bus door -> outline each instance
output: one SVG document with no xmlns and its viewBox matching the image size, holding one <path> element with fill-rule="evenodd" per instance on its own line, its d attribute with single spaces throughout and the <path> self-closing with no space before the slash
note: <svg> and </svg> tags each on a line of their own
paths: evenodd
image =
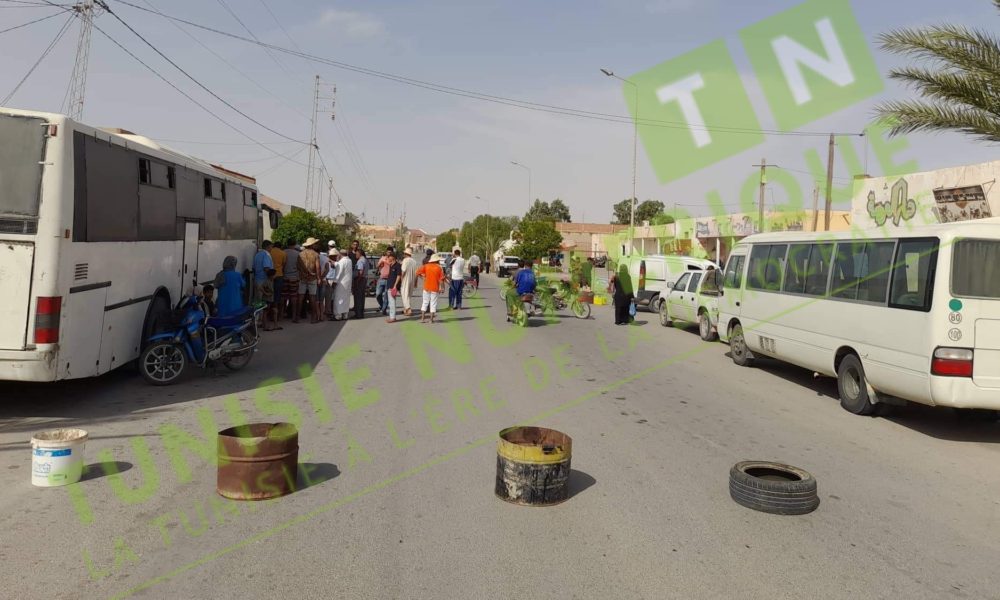
<svg viewBox="0 0 1000 600">
<path fill-rule="evenodd" d="M 723 278 L 723 292 L 719 300 L 719 315 L 740 316 L 742 311 L 741 305 L 743 300 L 743 278 L 747 256 L 748 248 L 744 246 L 734 249 L 727 262 Z M 729 323 L 719 323 L 719 330 L 724 333 Z"/>
<path fill-rule="evenodd" d="M 181 297 L 194 291 L 198 283 L 198 257 L 200 226 L 199 222 L 186 222 L 183 252 L 183 264 L 181 278 L 181 289 L 180 293 Z"/>
</svg>

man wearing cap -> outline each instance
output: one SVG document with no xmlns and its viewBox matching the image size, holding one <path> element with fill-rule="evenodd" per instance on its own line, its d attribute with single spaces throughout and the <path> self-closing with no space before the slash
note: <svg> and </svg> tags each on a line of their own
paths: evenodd
<svg viewBox="0 0 1000 600">
<path fill-rule="evenodd" d="M 298 322 L 303 294 L 309 296 L 312 314 L 311 323 L 318 323 L 321 319 L 320 304 L 318 300 L 318 295 L 321 270 L 319 254 L 316 249 L 320 241 L 310 236 L 303 245 L 303 250 L 299 253 L 298 260 L 299 282 L 299 295 L 296 300 L 296 311 L 292 322 Z"/>
<path fill-rule="evenodd" d="M 401 289 L 403 309 L 404 315 L 408 316 L 412 314 L 410 302 L 416 279 L 416 261 L 412 256 L 413 250 L 409 247 L 404 248 L 404 258 L 401 265 L 402 275 L 402 282 Z"/>
<path fill-rule="evenodd" d="M 440 263 L 444 260 L 439 258 L 436 260 L 430 260 L 425 264 L 416 270 L 416 275 L 424 277 L 420 323 L 425 322 L 425 317 L 429 316 L 431 324 L 433 323 L 437 310 L 437 304 L 438 296 L 441 285 L 444 280 L 444 272 Z"/>
</svg>

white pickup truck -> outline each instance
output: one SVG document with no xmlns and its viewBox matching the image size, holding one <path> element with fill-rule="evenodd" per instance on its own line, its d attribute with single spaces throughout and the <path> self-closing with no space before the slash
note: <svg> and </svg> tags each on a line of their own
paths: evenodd
<svg viewBox="0 0 1000 600">
<path fill-rule="evenodd" d="M 719 316 L 719 305 L 721 271 L 714 269 L 691 271 L 683 274 L 675 283 L 664 302 L 660 302 L 660 323 L 664 326 L 673 326 L 674 322 L 698 323 L 700 337 L 706 341 L 713 341 L 718 338 L 717 328 Z"/>
</svg>

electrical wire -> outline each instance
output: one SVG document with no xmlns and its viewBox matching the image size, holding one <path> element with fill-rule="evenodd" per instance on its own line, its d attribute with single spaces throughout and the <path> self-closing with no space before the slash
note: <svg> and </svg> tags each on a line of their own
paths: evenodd
<svg viewBox="0 0 1000 600">
<path fill-rule="evenodd" d="M 293 159 L 305 151 L 306 147 L 305 146 L 298 149 L 288 157 L 274 165 L 269 167 L 255 175 L 255 178 L 259 178 L 272 172 L 289 162 L 291 162 L 305 167 L 307 165 Z"/>
<path fill-rule="evenodd" d="M 254 41 L 260 43 L 259 39 L 250 29 L 238 15 L 224 0 L 216 0 L 237 22 L 250 36 Z M 279 68 L 281 70 L 292 79 L 297 79 L 277 58 L 271 51 L 271 50 L 265 47 L 264 51 Z"/>
<path fill-rule="evenodd" d="M 688 130 L 697 129 L 716 133 L 788 136 L 828 136 L 831 132 L 793 131 L 738 127 L 716 126 L 694 126 L 684 122 L 640 118 L 635 120 L 628 116 L 597 112 L 528 101 L 467 90 L 406 77 L 350 64 L 255 40 L 169 15 L 160 11 L 147 9 L 126 0 L 116 0 L 122 4 L 169 19 L 179 21 L 219 35 L 258 45 L 308 60 L 354 72 L 432 91 L 530 110 L 596 120 L 631 124 L 636 123 L 642 126 Z M 860 136 L 864 133 L 847 132 L 834 134 L 844 136 Z"/>
<path fill-rule="evenodd" d="M 207 141 L 185 140 L 151 137 L 158 142 L 177 143 L 200 145 L 211 145 L 234 146 L 248 146 L 264 144 L 269 145 L 289 144 L 294 143 L 298 144 L 301 142 L 291 141 L 279 141 L 257 142 L 223 142 Z"/>
<path fill-rule="evenodd" d="M 61 11 L 18 25 L 1 30 L 0 29 L 0 34 L 6 33 L 12 31 L 37 23 L 53 18 L 62 14 L 67 10 L 61 6 L 53 4 L 52 6 L 62 9 Z"/>
<path fill-rule="evenodd" d="M 278 96 L 267 87 L 261 84 L 247 74 L 211 48 L 192 34 L 186 29 L 174 21 L 170 21 L 171 25 L 183 33 L 234 71 L 246 79 L 255 86 L 281 103 L 297 114 L 306 119 L 310 119 L 307 115 Z M 141 0 L 147 5 L 155 9 L 155 7 L 147 0 Z"/>
<path fill-rule="evenodd" d="M 242 136 L 246 138 L 255 144 L 276 155 L 281 157 L 285 156 L 276 151 L 247 134 L 234 125 L 230 123 L 194 98 L 169 80 L 145 62 L 97 25 L 93 23 L 93 27 L 115 45 L 158 78 L 217 120 Z"/>
<path fill-rule="evenodd" d="M 6 97 L 0 100 L 0 105 L 6 105 L 33 73 L 40 64 L 48 55 L 58 43 L 64 35 L 75 18 L 75 14 L 71 14 L 66 21 L 58 31 L 56 35 L 34 63 Z"/>
<path fill-rule="evenodd" d="M 98 0 L 108 13 L 137 37 L 146 45 L 162 58 L 169 63 L 179 71 L 187 78 L 203 90 L 224 104 L 232 110 L 260 127 L 285 139 L 302 143 L 306 143 L 288 136 L 268 126 L 249 115 L 217 94 L 191 75 L 179 65 L 167 56 L 114 12 L 103 1 Z"/>
</svg>

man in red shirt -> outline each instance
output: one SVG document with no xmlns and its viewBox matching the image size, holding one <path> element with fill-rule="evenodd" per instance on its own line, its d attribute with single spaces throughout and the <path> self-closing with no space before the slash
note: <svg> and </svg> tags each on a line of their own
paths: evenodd
<svg viewBox="0 0 1000 600">
<path fill-rule="evenodd" d="M 444 272 L 439 261 L 435 261 L 431 260 L 416 270 L 416 277 L 424 277 L 421 314 L 420 322 L 426 322 L 424 317 L 429 314 L 430 322 L 433 323 L 437 309 L 437 300 L 441 284 L 444 279 Z"/>
</svg>

